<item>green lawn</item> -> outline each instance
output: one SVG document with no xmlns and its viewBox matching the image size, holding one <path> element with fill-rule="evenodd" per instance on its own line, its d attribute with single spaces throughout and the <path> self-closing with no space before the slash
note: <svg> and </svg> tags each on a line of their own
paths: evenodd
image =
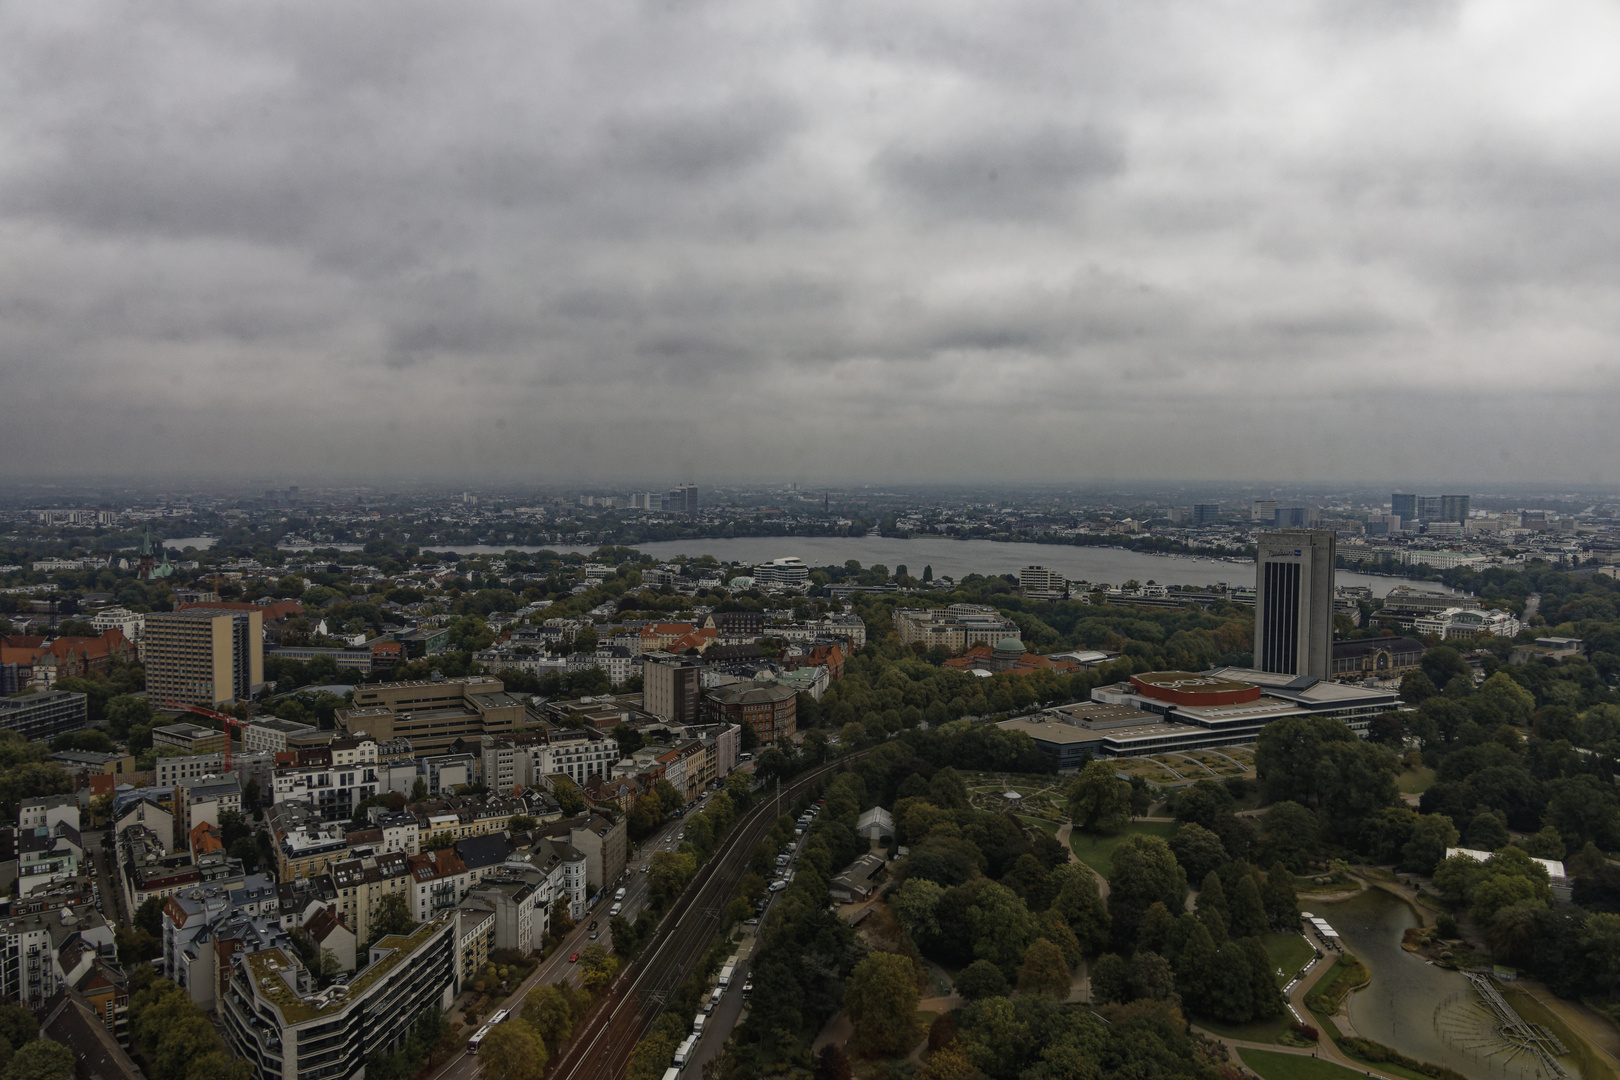
<svg viewBox="0 0 1620 1080">
<path fill-rule="evenodd" d="M 1241 1024 L 1225 1024 L 1203 1018 L 1194 1018 L 1192 1022 L 1196 1027 L 1201 1028 L 1220 1036 L 1249 1042 L 1274 1043 L 1288 1030 L 1292 1016 L 1286 1012 L 1275 1017 Z"/>
<path fill-rule="evenodd" d="M 1174 822 L 1133 822 L 1121 833 L 1110 836 L 1094 836 L 1076 831 L 1071 832 L 1070 844 L 1077 858 L 1107 878 L 1111 871 L 1111 857 L 1114 850 L 1126 836 L 1139 833 L 1145 833 L 1159 836 L 1168 840 L 1179 826 Z"/>
<path fill-rule="evenodd" d="M 1027 825 L 1040 828 L 1050 833 L 1055 834 L 1059 827 L 1058 823 L 1041 818 L 1025 815 L 1018 815 L 1018 819 Z"/>
<path fill-rule="evenodd" d="M 1286 933 L 1270 933 L 1263 936 L 1263 941 L 1274 968 L 1280 968 L 1284 974 L 1278 976 L 1278 985 L 1282 986 L 1309 963 L 1315 954 L 1315 947 L 1301 935 Z"/>
<path fill-rule="evenodd" d="M 1435 780 L 1435 773 L 1433 769 L 1425 768 L 1403 771 L 1397 778 L 1398 789 L 1403 793 L 1414 794 L 1420 794 L 1428 790 Z"/>
<path fill-rule="evenodd" d="M 1264 1080 L 1364 1080 L 1364 1073 L 1332 1062 L 1299 1054 L 1293 1054 L 1239 1047 L 1238 1052 L 1244 1064 Z"/>
</svg>

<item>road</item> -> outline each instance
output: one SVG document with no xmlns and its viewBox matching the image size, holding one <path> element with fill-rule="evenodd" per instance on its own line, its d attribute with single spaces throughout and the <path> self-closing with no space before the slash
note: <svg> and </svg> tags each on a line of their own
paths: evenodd
<svg viewBox="0 0 1620 1080">
<path fill-rule="evenodd" d="M 621 914 L 632 922 L 648 901 L 648 878 L 639 871 L 655 851 L 678 848 L 683 822 L 678 820 L 670 823 L 648 838 L 628 860 L 626 873 L 619 883 L 603 890 L 603 896 L 549 956 L 542 960 L 517 989 L 501 1006 L 516 1011 L 520 1008 L 527 993 L 537 985 L 566 981 L 575 986 L 582 984 L 577 966 L 568 959 L 590 944 L 590 922 L 597 922 L 600 943 L 611 950 L 612 944 L 608 911 L 612 906 L 614 893 L 621 884 L 628 890 Z M 432 1076 L 432 1080 L 469 1080 L 477 1075 L 476 1061 L 471 1054 L 461 1054 L 447 1062 Z M 477 1029 L 469 1028 L 465 1033 L 469 1036 Z"/>
<path fill-rule="evenodd" d="M 748 865 L 749 856 L 774 823 L 779 812 L 785 812 L 802 789 L 827 778 L 849 759 L 842 759 L 803 774 L 778 792 L 770 791 L 738 821 L 663 918 L 653 939 L 619 976 L 548 1070 L 549 1080 L 618 1080 L 625 1075 L 634 1048 L 659 1016 L 669 996 L 700 961 L 719 928 L 724 911 Z M 477 1074 L 475 1057 L 464 1054 L 434 1074 L 430 1080 L 472 1080 Z M 506 1007 L 520 1006 L 522 993 L 542 978 L 556 979 L 542 974 L 558 957 L 565 961 L 571 947 L 566 944 L 511 996 Z M 733 993 L 728 992 L 723 1009 L 729 1013 Z M 645 897 L 645 882 L 639 882 L 641 896 Z M 650 857 L 652 842 L 642 852 Z M 717 1030 L 729 1030 L 716 1020 Z"/>
<path fill-rule="evenodd" d="M 668 996 L 702 958 L 720 924 L 723 912 L 746 869 L 751 852 L 800 790 L 830 775 L 841 763 L 830 763 L 800 777 L 778 791 L 762 792 L 762 800 L 739 820 L 663 918 L 651 942 L 621 974 L 547 1072 L 551 1080 L 616 1080 L 624 1075 L 635 1046 L 658 1017 Z M 514 1011 L 521 1008 L 523 997 L 533 986 L 566 978 L 577 986 L 580 976 L 566 958 L 586 945 L 588 918 L 502 1005 Z M 656 851 L 678 847 L 679 820 L 667 826 L 644 844 L 631 866 L 625 915 L 633 919 L 647 901 L 647 881 L 638 868 Z M 473 1080 L 478 1074 L 475 1056 L 463 1053 L 432 1074 L 429 1080 Z M 610 944 L 606 912 L 612 903 L 610 891 L 591 917 L 600 919 L 603 944 Z"/>
</svg>

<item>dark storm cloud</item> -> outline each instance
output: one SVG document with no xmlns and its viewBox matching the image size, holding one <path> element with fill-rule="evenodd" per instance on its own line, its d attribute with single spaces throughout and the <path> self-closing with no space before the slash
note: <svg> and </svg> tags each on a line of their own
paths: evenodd
<svg viewBox="0 0 1620 1080">
<path fill-rule="evenodd" d="M 1606 5 L 1562 0 L 1533 12 L 1501 2 L 1253 4 L 939 3 L 478 4 L 116 4 L 109 1 L 0 7 L 0 417 L 11 475 L 129 469 L 207 472 L 366 472 L 432 477 L 742 475 L 949 477 L 1362 475 L 1370 465 L 1406 476 L 1550 477 L 1620 450 L 1604 411 L 1620 394 L 1615 352 L 1620 186 L 1620 17 Z M 1511 449 L 1523 431 L 1537 431 L 1535 452 Z"/>
</svg>

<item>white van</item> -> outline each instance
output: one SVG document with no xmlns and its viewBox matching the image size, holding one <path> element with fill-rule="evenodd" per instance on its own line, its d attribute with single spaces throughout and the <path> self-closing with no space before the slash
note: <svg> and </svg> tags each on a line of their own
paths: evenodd
<svg viewBox="0 0 1620 1080">
<path fill-rule="evenodd" d="M 705 1003 L 704 1012 L 709 1014 L 718 1005 L 722 998 L 724 992 L 723 988 L 717 986 L 712 991 Z"/>
<path fill-rule="evenodd" d="M 622 902 L 627 897 L 627 890 L 625 887 L 621 887 L 616 891 L 614 899 Z"/>
<path fill-rule="evenodd" d="M 706 1015 L 699 1014 L 694 1018 L 693 1027 L 693 1036 L 701 1038 L 706 1020 Z"/>
<path fill-rule="evenodd" d="M 609 913 L 610 917 L 617 916 L 619 915 L 622 909 L 622 903 L 616 902 L 609 908 Z"/>
</svg>

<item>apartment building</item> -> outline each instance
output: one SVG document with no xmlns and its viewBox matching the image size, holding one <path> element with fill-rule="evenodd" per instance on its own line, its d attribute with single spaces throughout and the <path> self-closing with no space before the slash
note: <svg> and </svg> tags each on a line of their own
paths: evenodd
<svg viewBox="0 0 1620 1080">
<path fill-rule="evenodd" d="M 567 832 L 569 844 L 586 858 L 586 887 L 593 890 L 607 885 L 619 879 L 627 864 L 628 843 L 627 836 L 627 816 L 621 814 L 614 820 L 601 815 L 590 815 L 581 820 L 576 819 Z M 554 825 L 550 831 L 557 835 Z"/>
<path fill-rule="evenodd" d="M 705 719 L 713 723 L 749 725 L 763 743 L 771 743 L 791 737 L 796 729 L 797 692 L 791 687 L 779 684 L 740 683 L 711 689 L 704 702 Z"/>
<path fill-rule="evenodd" d="M 58 735 L 79 731 L 89 726 L 86 695 L 60 690 L 48 690 L 20 697 L 0 697 L 0 728 L 12 730 L 33 741 L 47 741 Z"/>
<path fill-rule="evenodd" d="M 303 802 L 291 801 L 274 805 L 266 812 L 266 820 L 276 847 L 278 881 L 287 882 L 325 872 L 331 864 L 342 860 L 348 856 L 347 830 L 344 823 L 322 820 L 317 810 Z"/>
<path fill-rule="evenodd" d="M 528 733 L 502 738 L 485 737 L 481 744 L 480 752 L 484 783 L 494 791 L 504 792 L 540 784 L 543 776 L 559 773 L 567 775 L 581 787 L 591 775 L 610 776 L 620 755 L 618 742 L 595 731 L 584 729 L 561 729 L 543 733 Z"/>
<path fill-rule="evenodd" d="M 331 741 L 331 735 L 313 726 L 275 717 L 261 717 L 254 720 L 240 735 L 245 752 L 282 753 Z"/>
<path fill-rule="evenodd" d="M 407 854 L 400 852 L 379 852 L 363 855 L 332 864 L 329 873 L 339 915 L 361 943 L 370 939 L 372 923 L 378 915 L 382 901 L 391 894 L 406 897 L 408 909 L 413 879 L 410 872 Z"/>
<path fill-rule="evenodd" d="M 1021 641 L 1021 632 L 1016 623 L 989 605 L 954 604 L 942 609 L 895 609 L 893 617 L 895 630 L 902 645 L 920 643 L 928 647 L 941 646 L 952 652 L 960 652 L 982 643 L 994 646 L 999 642 L 1010 637 Z"/>
<path fill-rule="evenodd" d="M 155 702 L 175 701 L 212 707 L 251 698 L 263 684 L 262 611 L 189 608 L 180 611 L 151 613 L 146 616 L 142 654 L 148 695 Z"/>
<path fill-rule="evenodd" d="M 180 846 L 198 824 L 207 823 L 217 827 L 224 812 L 240 813 L 242 808 L 241 787 L 235 776 L 206 776 L 180 781 L 175 787 L 174 802 L 176 810 L 176 845 Z"/>
<path fill-rule="evenodd" d="M 112 929 L 101 916 L 90 909 L 58 908 L 0 920 L 0 995 L 33 1011 L 39 1011 L 54 994 L 71 986 L 77 962 L 77 945 L 88 943 L 92 956 L 104 942 L 109 955 L 112 948 Z"/>
<path fill-rule="evenodd" d="M 288 752 L 296 756 L 295 760 L 277 766 L 274 772 L 273 804 L 292 801 L 303 802 L 311 807 L 324 819 L 332 821 L 351 819 L 359 802 L 379 793 L 378 743 L 368 736 L 335 739 L 326 746 Z"/>
<path fill-rule="evenodd" d="M 369 950 L 365 967 L 345 984 L 315 992 L 309 974 L 287 948 L 272 948 L 236 956 L 228 991 L 221 1000 L 220 1017 L 235 1054 L 251 1063 L 259 1080 L 333 1080 L 362 1075 L 368 1056 L 392 1053 L 402 1046 L 414 1021 L 425 1008 L 449 1009 L 458 988 L 456 912 L 449 909 L 406 936 L 386 937 Z"/>
<path fill-rule="evenodd" d="M 441 849 L 407 857 L 411 910 L 413 918 L 421 922 L 448 911 L 452 913 L 471 886 L 471 877 L 464 862 L 452 849 Z"/>
</svg>

